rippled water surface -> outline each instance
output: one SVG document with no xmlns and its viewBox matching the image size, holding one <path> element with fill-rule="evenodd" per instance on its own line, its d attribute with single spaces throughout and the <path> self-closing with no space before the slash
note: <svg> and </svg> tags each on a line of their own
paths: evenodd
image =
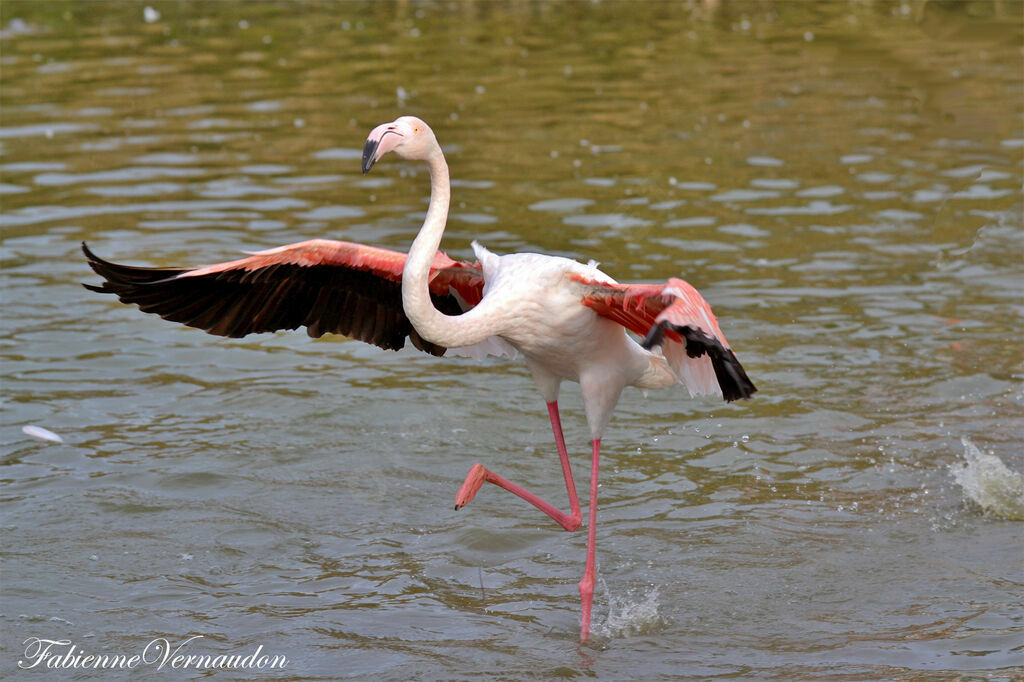
<svg viewBox="0 0 1024 682">
<path fill-rule="evenodd" d="M 0 670 L 12 677 L 31 637 L 68 640 L 87 653 L 136 654 L 158 636 L 198 653 L 247 654 L 257 647 L 288 658 L 282 677 L 297 679 L 635 678 L 864 679 L 1019 679 L 1024 675 L 1023 350 L 1024 287 L 1022 5 L 1014 2 L 650 3 L 109 4 L 5 1 L 2 12 L 0 135 L 3 543 Z M 496 251 L 533 250 L 596 261 L 619 281 L 659 281 L 681 275 L 705 293 L 760 393 L 740 404 L 628 390 L 604 439 L 594 637 L 584 648 L 576 644 L 585 534 L 563 532 L 529 505 L 493 487 L 457 514 L 452 499 L 470 464 L 479 460 L 562 505 L 564 490 L 542 401 L 522 362 L 450 360 L 291 332 L 223 340 L 149 316 L 78 286 L 96 280 L 78 251 L 83 239 L 107 259 L 150 265 L 198 264 L 316 236 L 406 249 L 423 218 L 428 190 L 425 169 L 391 158 L 362 177 L 359 152 L 370 128 L 405 112 L 426 118 L 442 141 L 452 170 L 454 199 L 443 249 L 467 259 L 474 237 Z M 563 390 L 563 416 L 578 479 L 586 482 L 589 448 L 576 386 Z M 77 669 L 78 678 L 129 673 Z"/>
</svg>

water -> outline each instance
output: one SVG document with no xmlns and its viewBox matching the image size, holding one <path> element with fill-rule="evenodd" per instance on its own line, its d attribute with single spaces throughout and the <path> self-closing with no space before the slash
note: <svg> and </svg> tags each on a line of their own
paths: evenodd
<svg viewBox="0 0 1024 682">
<path fill-rule="evenodd" d="M 1014 3 L 371 4 L 313 5 L 7 3 L 2 4 L 0 167 L 3 299 L 3 545 L 0 670 L 12 677 L 31 637 L 68 640 L 85 653 L 134 655 L 161 637 L 198 655 L 284 654 L 286 679 L 644 678 L 850 679 L 1013 679 L 1024 675 L 1024 533 L 1019 521 L 968 490 L 962 438 L 1006 467 L 993 484 L 1011 489 L 1024 467 L 1022 395 L 1022 130 L 1021 5 Z M 564 493 L 543 406 L 522 363 L 440 359 L 296 333 L 222 340 L 160 320 L 80 288 L 95 280 L 78 251 L 84 239 L 103 257 L 136 264 L 193 265 L 318 236 L 406 249 L 422 218 L 428 189 L 424 169 L 392 159 L 362 177 L 358 153 L 369 129 L 406 112 L 431 122 L 453 167 L 454 199 L 444 249 L 466 259 L 475 237 L 495 251 L 532 250 L 596 261 L 617 280 L 660 281 L 680 274 L 704 292 L 760 393 L 732 406 L 675 392 L 626 392 L 604 441 L 594 637 L 585 648 L 576 644 L 585 535 L 563 533 L 533 508 L 492 487 L 458 513 L 453 496 L 472 462 L 481 461 L 561 505 Z M 577 480 L 587 480 L 587 433 L 576 388 L 567 385 L 561 404 Z M 78 668 L 76 678 L 113 674 Z"/>
</svg>

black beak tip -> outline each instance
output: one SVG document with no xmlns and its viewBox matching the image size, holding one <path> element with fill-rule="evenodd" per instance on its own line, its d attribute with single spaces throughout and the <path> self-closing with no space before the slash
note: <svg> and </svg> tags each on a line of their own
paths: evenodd
<svg viewBox="0 0 1024 682">
<path fill-rule="evenodd" d="M 368 173 L 375 163 L 375 155 L 379 142 L 371 140 L 367 140 L 362 155 L 362 170 L 363 174 Z"/>
</svg>

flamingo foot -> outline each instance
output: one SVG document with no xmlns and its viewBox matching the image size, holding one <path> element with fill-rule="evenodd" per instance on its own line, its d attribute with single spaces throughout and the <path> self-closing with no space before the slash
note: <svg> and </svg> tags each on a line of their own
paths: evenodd
<svg viewBox="0 0 1024 682">
<path fill-rule="evenodd" d="M 456 495 L 455 510 L 458 511 L 472 500 L 483 484 L 486 479 L 487 470 L 480 463 L 476 463 L 470 469 L 463 484 Z"/>
</svg>

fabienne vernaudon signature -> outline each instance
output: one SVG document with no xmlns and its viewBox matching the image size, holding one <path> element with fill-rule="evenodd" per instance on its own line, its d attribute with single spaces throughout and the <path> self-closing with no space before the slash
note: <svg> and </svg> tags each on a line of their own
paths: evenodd
<svg viewBox="0 0 1024 682">
<path fill-rule="evenodd" d="M 194 653 L 189 646 L 204 635 L 194 635 L 176 644 L 165 638 L 153 638 L 139 651 L 132 653 L 89 653 L 68 639 L 57 640 L 30 636 L 24 642 L 24 657 L 17 662 L 20 669 L 132 669 L 144 666 L 152 666 L 156 669 L 200 670 L 209 669 L 256 670 L 282 670 L 288 665 L 285 655 L 272 655 L 263 653 L 263 645 L 258 645 L 252 652 L 239 654 L 209 653 Z"/>
</svg>

